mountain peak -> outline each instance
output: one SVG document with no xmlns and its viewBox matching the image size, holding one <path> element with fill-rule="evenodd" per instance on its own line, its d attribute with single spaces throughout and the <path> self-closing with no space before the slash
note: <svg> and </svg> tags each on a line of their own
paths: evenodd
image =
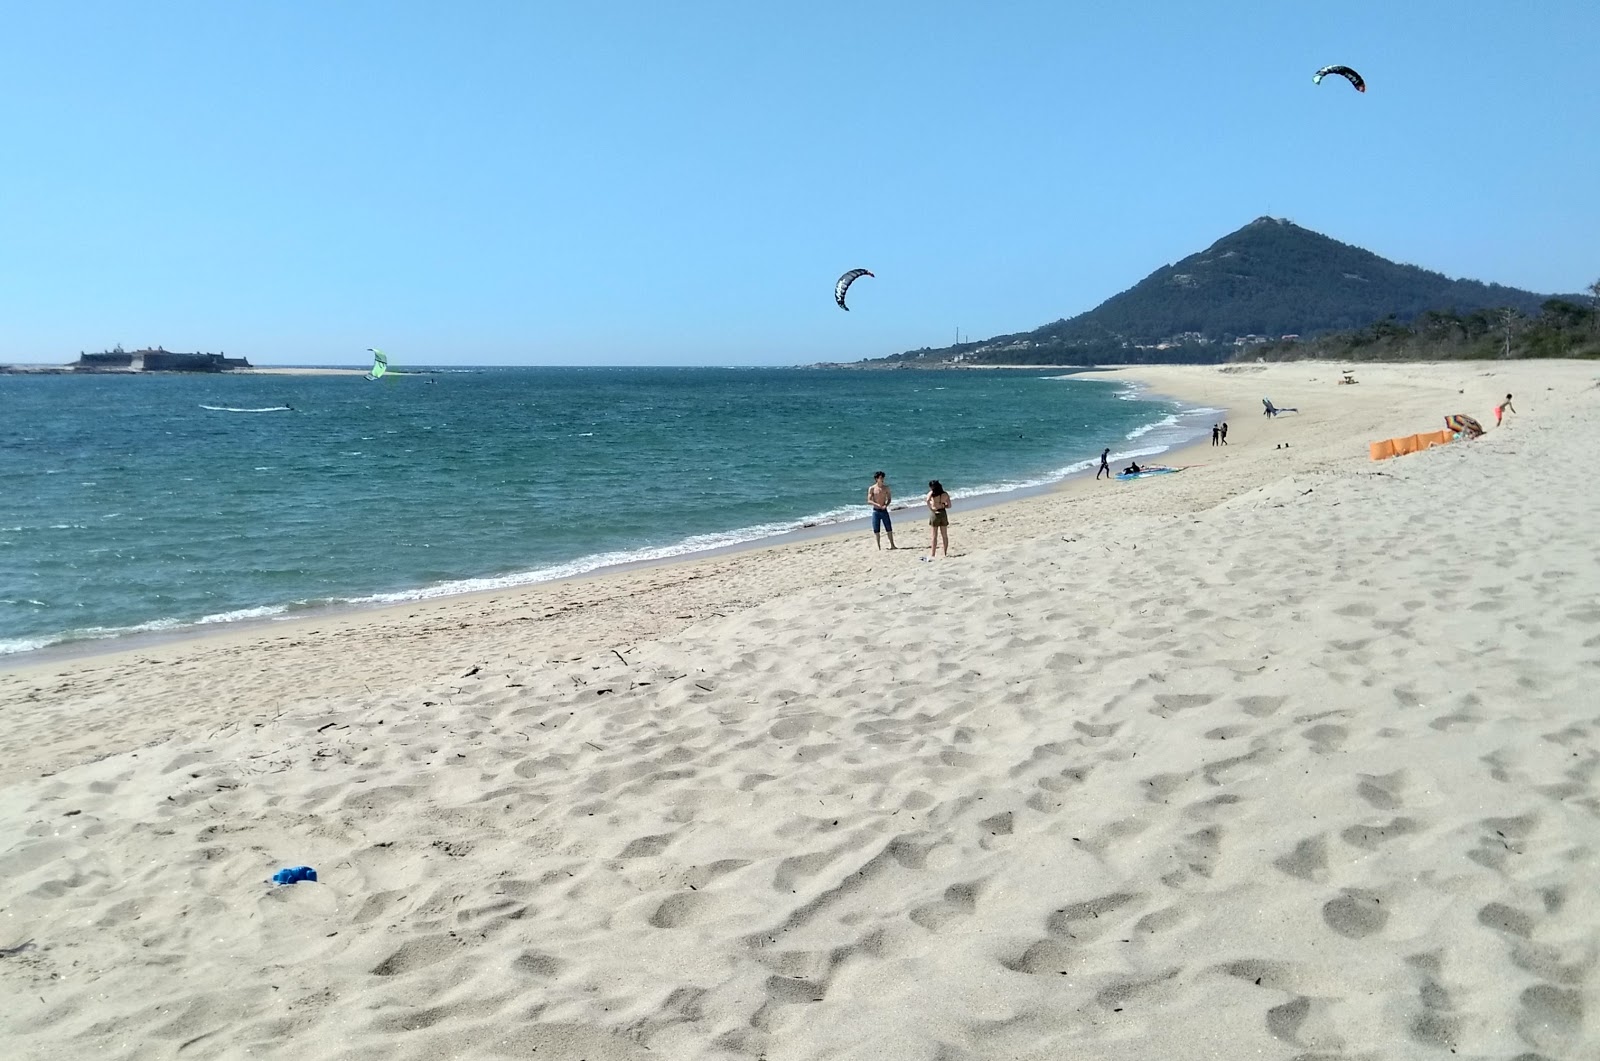
<svg viewBox="0 0 1600 1061">
<path fill-rule="evenodd" d="M 956 356 L 980 363 L 1091 363 L 1097 361 L 1225 360 L 1241 346 L 1295 335 L 1306 337 L 1363 327 L 1388 316 L 1407 322 L 1427 310 L 1469 311 L 1510 306 L 1528 314 L 1537 313 L 1546 295 L 1469 280 L 1454 280 L 1439 273 L 1395 262 L 1282 219 L 1263 215 L 1177 263 L 1163 267 L 1089 311 L 1036 329 L 954 348 L 910 352 L 897 358 L 944 360 Z"/>
</svg>

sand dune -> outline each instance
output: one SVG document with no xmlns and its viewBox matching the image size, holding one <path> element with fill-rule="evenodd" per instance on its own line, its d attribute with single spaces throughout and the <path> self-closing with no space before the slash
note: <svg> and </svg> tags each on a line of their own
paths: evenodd
<svg viewBox="0 0 1600 1061">
<path fill-rule="evenodd" d="M 1600 368 L 1568 363 L 1368 368 L 1359 387 L 1336 387 L 1331 366 L 1140 370 L 1158 388 L 1238 409 L 1226 452 L 1191 451 L 1189 472 L 1134 484 L 1084 484 L 1010 505 L 956 513 L 949 561 L 875 552 L 864 533 L 605 578 L 15 670 L 3 676 L 7 784 L 0 791 L 0 948 L 0 1022 L 11 1056 L 50 1057 L 1025 1059 L 1509 1057 L 1591 1059 L 1600 1039 L 1600 670 L 1600 577 L 1592 537 L 1600 496 L 1583 472 L 1600 464 Z M 1481 440 L 1372 465 L 1364 443 L 1484 407 L 1504 390 L 1518 391 L 1516 418 Z M 393 646 L 353 660 L 342 639 L 377 631 Z M 320 882 L 272 888 L 274 869 L 305 862 Z M 1304 414 L 1246 419 L 1263 394 Z"/>
</svg>

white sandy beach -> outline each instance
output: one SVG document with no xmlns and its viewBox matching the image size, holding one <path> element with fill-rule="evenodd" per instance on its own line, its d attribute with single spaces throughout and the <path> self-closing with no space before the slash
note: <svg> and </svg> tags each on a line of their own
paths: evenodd
<svg viewBox="0 0 1600 1061">
<path fill-rule="evenodd" d="M 898 513 L 899 552 L 876 551 L 866 531 L 544 586 L 279 624 L 66 661 L 0 663 L 0 1041 L 6 1058 L 585 1059 L 1299 1059 L 1460 1058 L 1593 1061 L 1600 1052 L 1600 572 L 1592 531 L 1600 514 L 1600 363 L 1483 362 L 1359 367 L 1359 386 L 1337 386 L 1339 365 L 1303 364 L 1127 369 L 1155 391 L 1230 409 L 1230 445 L 1167 456 L 1184 473 L 1128 483 L 1076 481 L 1046 495 L 951 515 L 952 557 L 927 564 L 923 514 Z M 1436 429 L 1458 411 L 1490 426 L 1486 438 L 1372 464 L 1368 441 Z M 314 865 L 319 882 L 271 887 L 275 869 Z M 1490 410 L 1509 390 L 1518 410 L 1497 430 Z M 1266 420 L 1260 398 L 1302 411 Z"/>
</svg>

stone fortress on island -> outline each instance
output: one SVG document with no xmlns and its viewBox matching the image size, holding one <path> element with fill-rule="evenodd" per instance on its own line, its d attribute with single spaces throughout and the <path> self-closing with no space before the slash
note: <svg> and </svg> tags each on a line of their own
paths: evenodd
<svg viewBox="0 0 1600 1061">
<path fill-rule="evenodd" d="M 76 372 L 218 372 L 252 367 L 245 357 L 229 358 L 224 353 L 170 352 L 161 347 L 124 351 L 119 344 L 113 350 L 97 353 L 80 353 L 79 359 L 67 367 Z"/>
<path fill-rule="evenodd" d="M 161 347 L 126 351 L 119 345 L 110 350 L 96 353 L 81 352 L 76 361 L 64 365 L 32 364 L 0 364 L 0 374 L 113 374 L 155 372 L 190 372 L 215 373 L 236 370 L 252 370 L 253 366 L 243 357 L 228 358 L 224 353 L 178 352 L 168 351 Z"/>
</svg>

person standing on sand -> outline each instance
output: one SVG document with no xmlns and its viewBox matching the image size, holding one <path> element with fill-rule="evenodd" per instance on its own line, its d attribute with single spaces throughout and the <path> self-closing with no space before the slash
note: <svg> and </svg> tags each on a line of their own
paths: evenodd
<svg viewBox="0 0 1600 1061">
<path fill-rule="evenodd" d="M 1097 482 L 1103 472 L 1109 479 L 1112 475 L 1108 462 L 1109 452 L 1108 447 L 1103 450 L 1100 460 L 1100 465 L 1096 476 Z"/>
<path fill-rule="evenodd" d="M 1227 445 L 1228 424 L 1225 422 L 1220 425 L 1220 437 L 1222 445 Z"/>
<path fill-rule="evenodd" d="M 882 550 L 881 532 L 887 532 L 891 551 L 896 548 L 889 511 L 889 506 L 892 499 L 890 489 L 886 481 L 885 472 L 877 471 L 874 475 L 874 480 L 867 492 L 867 500 L 872 509 L 872 528 L 878 548 Z"/>
<path fill-rule="evenodd" d="M 1218 424 L 1213 424 L 1211 442 L 1214 447 L 1220 444 L 1220 429 Z"/>
<path fill-rule="evenodd" d="M 1502 419 L 1504 412 L 1516 412 L 1512 406 L 1512 395 L 1508 393 L 1503 404 L 1497 405 L 1494 410 L 1497 427 L 1501 426 Z"/>
<path fill-rule="evenodd" d="M 929 561 L 937 556 L 939 543 L 942 535 L 944 546 L 944 554 L 948 559 L 948 511 L 951 504 L 951 499 L 938 480 L 931 480 L 929 484 L 929 491 L 924 500 L 930 511 L 929 521 L 932 537 Z"/>
</svg>

